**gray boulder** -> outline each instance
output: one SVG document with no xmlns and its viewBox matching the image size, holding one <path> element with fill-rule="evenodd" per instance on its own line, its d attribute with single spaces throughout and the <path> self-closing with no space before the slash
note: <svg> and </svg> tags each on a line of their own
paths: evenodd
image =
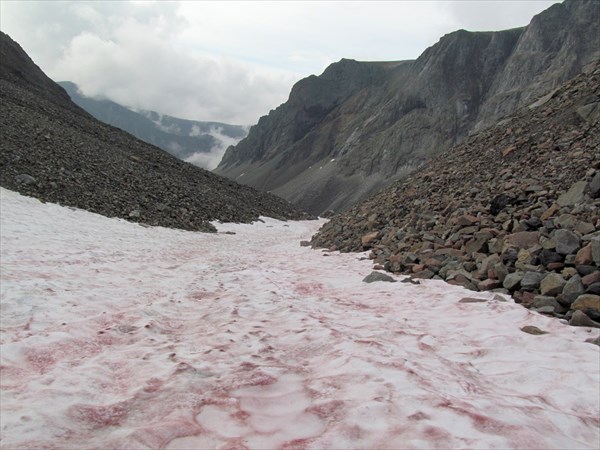
<svg viewBox="0 0 600 450">
<path fill-rule="evenodd" d="M 569 279 L 565 284 L 563 288 L 562 295 L 563 303 L 571 304 L 581 295 L 585 293 L 585 288 L 581 280 L 582 280 L 580 275 L 576 274 Z"/>
<path fill-rule="evenodd" d="M 503 287 L 508 290 L 511 291 L 518 289 L 523 278 L 523 273 L 518 272 L 507 274 L 503 282 Z"/>
<path fill-rule="evenodd" d="M 542 280 L 543 276 L 541 273 L 535 272 L 526 272 L 521 281 L 521 289 L 528 291 L 532 291 L 538 289 Z"/>
<path fill-rule="evenodd" d="M 568 191 L 564 193 L 558 198 L 557 202 L 561 207 L 569 206 L 573 206 L 584 201 L 584 194 L 587 184 L 585 181 L 580 181 L 575 183 L 574 183 Z"/>
<path fill-rule="evenodd" d="M 572 254 L 576 252 L 579 248 L 580 244 L 580 238 L 576 234 L 571 231 L 563 229 L 555 230 L 554 237 L 556 244 L 556 249 L 557 253 L 564 255 Z"/>
<path fill-rule="evenodd" d="M 372 272 L 362 280 L 362 281 L 366 283 L 379 282 L 377 281 L 390 282 L 396 282 L 397 280 L 390 276 L 380 272 L 374 271 Z"/>
<path fill-rule="evenodd" d="M 550 273 L 542 279 L 540 286 L 540 291 L 542 295 L 547 296 L 555 296 L 561 293 L 566 283 L 562 276 L 556 273 Z"/>
</svg>

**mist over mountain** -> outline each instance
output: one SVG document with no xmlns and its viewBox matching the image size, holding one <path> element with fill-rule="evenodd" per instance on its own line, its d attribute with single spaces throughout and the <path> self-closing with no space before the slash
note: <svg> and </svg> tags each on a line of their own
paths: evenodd
<svg viewBox="0 0 600 450">
<path fill-rule="evenodd" d="M 281 198 L 244 186 L 178 159 L 159 148 L 138 139 L 126 132 L 101 122 L 72 102 L 67 92 L 43 73 L 16 42 L 4 33 L 0 33 L 0 155 L 0 186 L 41 200 L 84 209 L 110 217 L 117 217 L 149 225 L 200 231 L 216 231 L 210 221 L 235 222 L 250 222 L 266 216 L 284 219 L 309 217 Z"/>
<path fill-rule="evenodd" d="M 344 59 L 330 66 L 319 76 L 311 76 L 300 81 L 293 87 L 288 101 L 260 119 L 258 123 L 238 145 L 229 148 L 215 172 L 259 189 L 273 192 L 314 213 L 344 210 L 394 181 L 404 177 L 436 155 L 461 142 L 472 133 L 496 124 L 499 120 L 576 75 L 600 57 L 600 9 L 594 0 L 567 0 L 535 16 L 527 27 L 495 32 L 471 32 L 460 30 L 446 35 L 414 61 L 380 62 L 361 62 Z"/>
<path fill-rule="evenodd" d="M 247 135 L 247 127 L 216 122 L 195 121 L 177 118 L 157 112 L 144 110 L 136 111 L 107 99 L 84 96 L 76 84 L 68 81 L 62 81 L 57 83 L 65 89 L 74 102 L 100 121 L 121 129 L 148 143 L 152 144 L 187 162 L 209 170 L 215 168 L 220 161 L 227 147 L 237 144 L 241 139 Z"/>
</svg>

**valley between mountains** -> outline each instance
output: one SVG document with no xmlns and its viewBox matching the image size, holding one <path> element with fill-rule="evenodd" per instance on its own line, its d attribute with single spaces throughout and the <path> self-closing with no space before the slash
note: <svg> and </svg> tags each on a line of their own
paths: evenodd
<svg viewBox="0 0 600 450">
<path fill-rule="evenodd" d="M 457 448 L 600 449 L 600 27 L 600 3 L 590 0 L 566 0 L 535 16 L 527 27 L 494 32 L 457 31 L 445 36 L 414 61 L 363 62 L 344 59 L 294 85 L 288 100 L 249 129 L 210 122 L 184 121 L 149 111 L 139 114 L 114 103 L 84 98 L 73 85 L 51 81 L 14 39 L 0 31 L 0 449 L 452 449 Z M 189 163 L 190 158 L 224 146 L 214 139 L 243 139 L 228 149 L 213 173 Z M 124 121 L 143 132 L 135 135 L 97 119 Z"/>
<path fill-rule="evenodd" d="M 314 233 L 322 221 L 284 222 L 266 218 L 252 225 L 216 224 L 219 233 L 207 234 L 140 225 L 40 201 L 1 189 L 2 330 L 1 339 L 1 447 L 7 449 L 201 449 L 446 448 L 593 449 L 599 446 L 600 379 L 598 346 L 587 341 L 600 340 L 600 329 L 570 326 L 521 307 L 502 295 L 473 292 L 432 279 L 414 283 L 362 282 L 373 268 L 364 254 L 315 251 L 297 244 Z"/>
</svg>

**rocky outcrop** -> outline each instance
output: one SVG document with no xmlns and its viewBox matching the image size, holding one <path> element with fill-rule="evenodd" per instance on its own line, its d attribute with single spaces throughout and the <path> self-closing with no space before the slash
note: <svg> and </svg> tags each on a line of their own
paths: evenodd
<svg viewBox="0 0 600 450">
<path fill-rule="evenodd" d="M 101 123 L 71 102 L 66 92 L 50 79 L 35 65 L 18 44 L 5 34 L 0 33 L 0 162 L 0 186 L 47 201 L 77 207 L 111 217 L 120 217 L 135 222 L 190 230 L 215 231 L 209 221 L 251 222 L 263 215 L 283 219 L 309 218 L 307 214 L 300 212 L 286 201 L 273 195 L 262 193 L 181 161 L 154 146 L 147 144 L 116 128 Z"/>
<path fill-rule="evenodd" d="M 543 313 L 570 320 L 575 325 L 600 326 L 600 195 L 595 187 L 600 179 L 600 61 L 588 71 L 495 126 L 483 131 L 436 158 L 405 179 L 393 184 L 375 196 L 345 213 L 334 216 L 313 238 L 312 246 L 342 251 L 369 251 L 376 268 L 410 275 L 415 278 L 436 278 L 474 290 L 489 290 L 511 294 L 517 302 Z"/>
<path fill-rule="evenodd" d="M 469 32 L 462 30 L 446 35 L 414 61 L 392 62 L 362 62 L 343 60 L 330 66 L 321 76 L 303 79 L 293 88 L 288 101 L 263 118 L 237 146 L 229 148 L 215 172 L 262 190 L 269 190 L 316 214 L 331 210 L 341 211 L 392 182 L 405 176 L 434 156 L 463 141 L 469 134 L 495 124 L 500 118 L 533 100 L 572 77 L 600 57 L 597 23 L 600 19 L 600 10 L 593 0 L 567 1 L 536 16 L 528 27 L 497 32 Z"/>
</svg>

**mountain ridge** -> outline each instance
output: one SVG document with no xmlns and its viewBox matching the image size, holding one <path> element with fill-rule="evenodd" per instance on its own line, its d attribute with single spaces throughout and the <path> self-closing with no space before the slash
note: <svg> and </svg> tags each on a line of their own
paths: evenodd
<svg viewBox="0 0 600 450">
<path fill-rule="evenodd" d="M 492 125 L 503 117 L 578 73 L 588 64 L 600 58 L 600 35 L 597 24 L 600 19 L 600 5 L 592 1 L 567 1 L 536 15 L 527 27 L 491 32 L 469 32 L 461 30 L 447 34 L 415 60 L 396 63 L 361 62 L 345 60 L 332 64 L 320 77 L 312 76 L 297 83 L 286 102 L 262 118 L 239 144 L 228 149 L 215 172 L 260 189 L 273 192 L 314 213 L 344 209 L 409 173 L 437 154 L 460 142 L 470 134 Z M 336 90 L 328 92 L 328 86 L 335 86 Z"/>
</svg>

